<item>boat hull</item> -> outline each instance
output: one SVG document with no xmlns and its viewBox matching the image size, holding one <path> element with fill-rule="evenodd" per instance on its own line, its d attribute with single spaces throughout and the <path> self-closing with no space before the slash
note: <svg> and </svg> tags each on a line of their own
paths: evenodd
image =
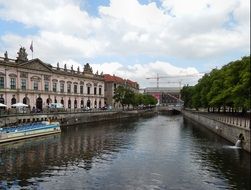
<svg viewBox="0 0 251 190">
<path fill-rule="evenodd" d="M 47 126 L 43 128 L 38 128 L 33 130 L 23 131 L 14 132 L 8 133 L 4 133 L 0 134 L 0 143 L 14 141 L 28 138 L 32 138 L 34 137 L 47 135 L 51 134 L 60 133 L 61 131 L 60 126 L 58 125 L 53 125 L 51 126 Z"/>
</svg>

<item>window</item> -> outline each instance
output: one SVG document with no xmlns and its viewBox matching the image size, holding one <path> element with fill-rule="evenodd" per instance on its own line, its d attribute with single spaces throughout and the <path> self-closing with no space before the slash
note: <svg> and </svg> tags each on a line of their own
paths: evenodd
<svg viewBox="0 0 251 190">
<path fill-rule="evenodd" d="M 88 85 L 87 90 L 87 94 L 90 94 L 90 87 Z"/>
<path fill-rule="evenodd" d="M 82 85 L 80 87 L 80 94 L 83 94 L 84 93 L 84 89 Z"/>
<path fill-rule="evenodd" d="M 98 94 L 97 93 L 97 89 L 98 88 L 94 87 L 94 95 Z"/>
<path fill-rule="evenodd" d="M 68 108 L 71 108 L 71 100 L 69 98 L 68 103 Z"/>
<path fill-rule="evenodd" d="M 67 84 L 67 93 L 71 93 L 71 84 Z"/>
<path fill-rule="evenodd" d="M 77 100 L 75 98 L 74 103 L 74 108 L 77 108 Z"/>
<path fill-rule="evenodd" d="M 16 104 L 16 99 L 14 95 L 13 94 L 13 98 L 11 100 L 11 104 Z"/>
<path fill-rule="evenodd" d="M 16 89 L 16 78 L 11 78 L 10 87 L 12 89 Z"/>
<path fill-rule="evenodd" d="M 4 77 L 0 77 L 0 89 L 3 89 L 4 87 Z"/>
<path fill-rule="evenodd" d="M 116 87 L 117 87 L 115 83 L 114 85 L 114 92 L 115 94 Z"/>
<path fill-rule="evenodd" d="M 22 90 L 26 90 L 26 79 L 21 79 L 21 88 Z"/>
<path fill-rule="evenodd" d="M 57 92 L 57 83 L 53 83 L 53 92 Z"/>
<path fill-rule="evenodd" d="M 60 92 L 63 93 L 64 93 L 64 83 L 60 83 Z"/>
<path fill-rule="evenodd" d="M 48 92 L 49 90 L 49 82 L 47 81 L 45 81 L 44 88 L 44 90 Z"/>
<path fill-rule="evenodd" d="M 33 85 L 33 89 L 36 90 L 38 90 L 38 82 L 36 81 L 34 81 Z"/>
<path fill-rule="evenodd" d="M 102 93 L 102 87 L 99 87 L 99 95 L 103 94 Z"/>
<path fill-rule="evenodd" d="M 4 104 L 5 102 L 3 96 L 3 94 L 1 94 L 0 97 L 0 103 Z"/>
<path fill-rule="evenodd" d="M 76 95 L 77 91 L 77 85 L 74 85 L 74 92 Z"/>
</svg>

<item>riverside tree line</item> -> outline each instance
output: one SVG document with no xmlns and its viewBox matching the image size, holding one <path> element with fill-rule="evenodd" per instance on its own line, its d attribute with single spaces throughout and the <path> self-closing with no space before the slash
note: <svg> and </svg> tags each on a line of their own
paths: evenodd
<svg viewBox="0 0 251 190">
<path fill-rule="evenodd" d="M 131 89 L 127 88 L 127 86 L 118 86 L 115 90 L 113 98 L 114 99 L 116 103 L 120 103 L 122 105 L 123 111 L 125 107 L 129 108 L 130 106 L 130 105 L 134 108 L 139 106 L 150 107 L 154 106 L 156 105 L 158 101 L 157 102 L 156 98 L 151 95 L 147 94 L 141 94 L 133 92 Z"/>
<path fill-rule="evenodd" d="M 200 108 L 207 108 L 209 112 L 221 112 L 239 112 L 246 113 L 247 110 L 250 110 L 250 56 L 246 56 L 239 60 L 231 62 L 224 66 L 220 69 L 214 69 L 209 73 L 204 75 L 198 82 L 195 86 L 184 86 L 181 91 L 181 97 L 184 102 L 184 107 L 189 108 L 194 108 L 197 110 Z"/>
</svg>

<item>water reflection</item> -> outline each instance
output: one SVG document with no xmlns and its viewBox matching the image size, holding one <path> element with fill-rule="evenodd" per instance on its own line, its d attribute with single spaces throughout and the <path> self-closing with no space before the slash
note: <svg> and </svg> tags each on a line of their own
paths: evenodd
<svg viewBox="0 0 251 190">
<path fill-rule="evenodd" d="M 135 189 L 238 189 L 250 189 L 250 184 L 249 180 L 250 174 L 250 156 L 242 150 L 228 148 L 231 144 L 207 130 L 179 116 L 172 117 L 168 116 L 157 116 L 148 118 L 134 119 L 111 122 L 103 122 L 87 125 L 64 128 L 61 134 L 59 134 L 31 139 L 13 143 L 0 145 L 0 187 L 7 189 L 12 187 L 19 189 L 23 187 L 30 189 Z"/>
<path fill-rule="evenodd" d="M 52 171 L 57 170 L 55 171 L 66 170 L 70 166 L 77 166 L 86 170 L 90 170 L 92 167 L 94 158 L 99 160 L 99 162 L 112 160 L 116 155 L 115 153 L 129 145 L 130 141 L 127 136 L 123 134 L 135 129 L 131 123 L 125 128 L 123 127 L 123 123 L 118 124 L 116 128 L 114 128 L 114 124 L 106 123 L 104 127 L 100 126 L 100 124 L 89 125 L 84 127 L 80 126 L 71 127 L 63 129 L 61 134 L 52 135 L 43 137 L 39 137 L 36 139 L 29 139 L 0 145 L 0 181 L 2 181 L 2 185 L 7 185 L 5 184 L 12 185 L 18 182 L 20 186 L 24 186 L 33 184 L 29 179 L 48 175 L 50 177 Z M 113 134 L 115 130 L 121 135 L 114 136 Z"/>
<path fill-rule="evenodd" d="M 209 177 L 218 177 L 222 178 L 221 184 L 222 182 L 229 183 L 229 189 L 233 188 L 242 189 L 250 189 L 250 157 L 247 152 L 241 149 L 235 147 L 229 142 L 219 137 L 212 132 L 192 122 L 185 119 L 184 122 L 184 126 L 189 127 L 189 129 L 192 133 L 193 138 L 190 138 L 194 141 L 192 146 L 194 149 L 192 153 L 192 160 L 197 163 L 200 162 L 200 166 L 203 174 L 213 171 L 213 176 Z M 219 181 L 215 180 L 215 183 L 220 183 Z M 207 180 L 204 181 L 207 182 Z"/>
</svg>

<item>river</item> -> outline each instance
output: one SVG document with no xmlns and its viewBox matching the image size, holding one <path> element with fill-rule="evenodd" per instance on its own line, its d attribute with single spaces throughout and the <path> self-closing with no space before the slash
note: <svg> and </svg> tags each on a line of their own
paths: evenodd
<svg viewBox="0 0 251 190">
<path fill-rule="evenodd" d="M 159 116 L 108 122 L 100 122 L 78 126 L 71 126 L 63 128 L 61 134 L 52 135 L 5 144 L 0 144 L 0 189 L 24 189 L 57 190 L 94 189 L 111 190 L 156 189 L 185 190 L 238 189 L 250 189 L 250 155 L 241 149 L 236 149 L 232 144 L 198 125 L 179 116 L 171 116 L 157 115 Z"/>
</svg>

